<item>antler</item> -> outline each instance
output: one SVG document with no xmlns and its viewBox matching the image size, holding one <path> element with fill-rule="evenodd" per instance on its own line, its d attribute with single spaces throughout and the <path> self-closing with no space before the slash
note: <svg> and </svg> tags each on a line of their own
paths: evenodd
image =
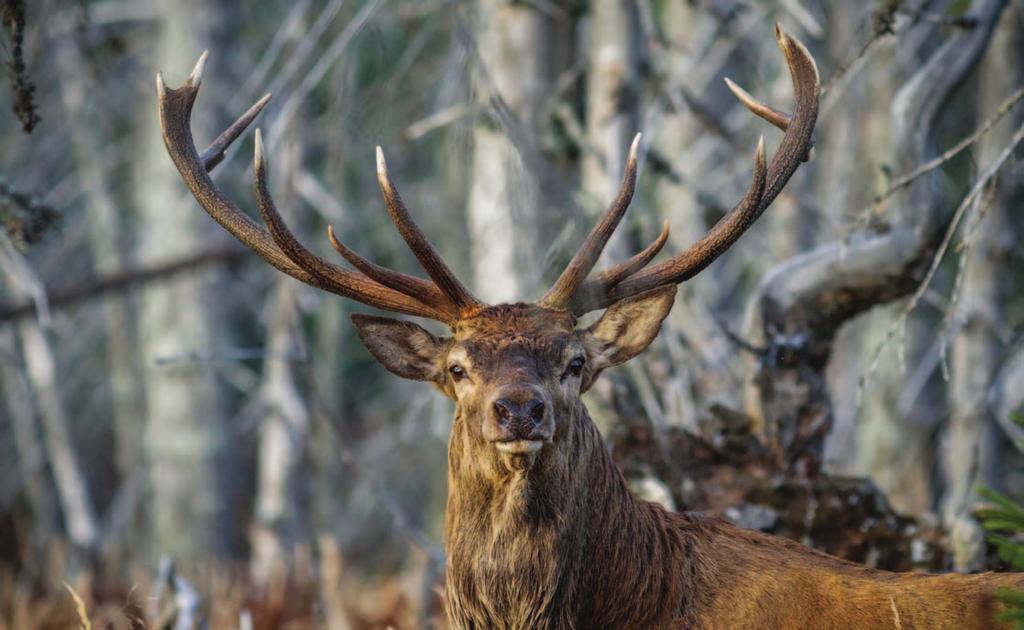
<svg viewBox="0 0 1024 630">
<path fill-rule="evenodd" d="M 253 121 L 270 99 L 270 95 L 264 96 L 218 137 L 202 155 L 197 153 L 190 127 L 191 112 L 200 87 L 207 56 L 204 52 L 183 86 L 177 89 L 168 88 L 159 73 L 157 78 L 160 124 L 166 147 L 188 188 L 207 213 L 244 244 L 276 268 L 309 285 L 382 309 L 433 319 L 450 324 L 484 306 L 455 277 L 409 215 L 396 188 L 388 177 L 382 152 L 377 148 L 378 181 L 392 220 L 433 283 L 374 265 L 340 243 L 331 228 L 327 230 L 333 245 L 360 271 L 352 272 L 326 261 L 303 246 L 284 223 L 267 188 L 266 163 L 260 131 L 256 131 L 254 165 L 256 202 L 269 232 L 246 215 L 218 189 L 207 173 L 221 161 L 227 148 Z"/>
<path fill-rule="evenodd" d="M 770 164 L 766 169 L 763 138 L 759 142 L 754 158 L 753 178 L 746 193 L 737 205 L 718 222 L 707 234 L 685 251 L 651 267 L 642 268 L 660 248 L 656 243 L 633 258 L 584 282 L 611 233 L 622 217 L 633 193 L 636 174 L 636 140 L 632 148 L 619 196 L 594 228 L 555 285 L 541 301 L 544 306 L 566 309 L 577 315 L 602 308 L 623 299 L 662 285 L 683 282 L 700 272 L 731 246 L 759 217 L 778 195 L 800 164 L 807 159 L 813 142 L 812 135 L 817 116 L 820 82 L 815 62 L 803 44 L 776 27 L 776 39 L 786 59 L 794 85 L 795 109 L 792 116 L 761 103 L 727 79 L 727 84 L 741 102 L 754 113 L 783 130 L 785 134 Z"/>
</svg>

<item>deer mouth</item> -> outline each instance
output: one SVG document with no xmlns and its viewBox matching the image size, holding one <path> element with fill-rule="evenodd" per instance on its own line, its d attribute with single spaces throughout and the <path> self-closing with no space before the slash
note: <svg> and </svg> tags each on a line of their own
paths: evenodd
<svg viewBox="0 0 1024 630">
<path fill-rule="evenodd" d="M 543 447 L 544 440 L 536 440 L 518 439 L 520 440 L 504 441 L 495 443 L 497 449 L 504 453 L 518 455 L 524 455 L 537 452 Z"/>
</svg>

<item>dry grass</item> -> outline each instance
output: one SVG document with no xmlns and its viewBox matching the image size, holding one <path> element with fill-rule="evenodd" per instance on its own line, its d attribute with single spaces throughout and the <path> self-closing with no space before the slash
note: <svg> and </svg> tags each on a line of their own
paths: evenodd
<svg viewBox="0 0 1024 630">
<path fill-rule="evenodd" d="M 79 630 L 91 630 L 91 624 L 89 620 L 85 605 L 83 601 L 76 591 L 70 585 L 65 582 L 64 585 L 72 598 L 75 605 L 75 611 L 79 620 Z"/>
<path fill-rule="evenodd" d="M 344 574 L 339 552 L 329 545 L 317 565 L 295 563 L 292 569 L 262 583 L 256 583 L 244 568 L 221 564 L 204 564 L 180 570 L 176 575 L 198 594 L 196 615 L 211 630 L 259 630 L 282 629 L 375 630 L 417 628 L 443 628 L 438 589 L 423 589 L 423 572 L 412 568 L 402 575 L 372 579 L 358 578 Z M 91 572 L 80 572 L 66 582 L 0 571 L 0 630 L 134 630 L 171 629 L 186 611 L 179 606 L 183 590 L 175 591 L 156 570 L 131 569 L 114 571 L 108 565 Z M 52 575 L 57 567 L 50 566 L 45 572 Z M 426 591 L 428 602 L 418 601 Z"/>
</svg>

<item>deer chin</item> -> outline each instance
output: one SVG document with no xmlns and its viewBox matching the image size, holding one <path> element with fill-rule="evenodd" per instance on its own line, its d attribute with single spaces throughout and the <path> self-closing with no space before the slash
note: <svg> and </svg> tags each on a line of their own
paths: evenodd
<svg viewBox="0 0 1024 630">
<path fill-rule="evenodd" d="M 515 440 L 507 442 L 495 442 L 495 446 L 506 467 L 511 471 L 525 471 L 530 469 L 536 461 L 539 454 L 545 443 L 545 440 Z"/>
<path fill-rule="evenodd" d="M 523 439 L 506 442 L 498 442 L 495 444 L 497 449 L 503 453 L 517 455 L 525 455 L 535 453 L 543 447 L 543 440 L 521 440 Z"/>
</svg>

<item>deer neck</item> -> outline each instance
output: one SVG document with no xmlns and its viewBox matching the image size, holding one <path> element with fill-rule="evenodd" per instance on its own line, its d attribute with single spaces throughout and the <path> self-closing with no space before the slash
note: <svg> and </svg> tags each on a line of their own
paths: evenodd
<svg viewBox="0 0 1024 630">
<path fill-rule="evenodd" d="M 465 453 L 454 434 L 449 449 L 449 495 L 446 514 L 447 592 L 449 615 L 454 627 L 627 627 L 661 627 L 661 622 L 648 615 L 675 615 L 683 603 L 673 574 L 683 551 L 664 511 L 632 496 L 585 409 L 581 404 L 567 441 L 528 470 L 494 478 L 464 458 Z M 493 626 L 495 618 L 505 620 L 504 626 Z"/>
</svg>

